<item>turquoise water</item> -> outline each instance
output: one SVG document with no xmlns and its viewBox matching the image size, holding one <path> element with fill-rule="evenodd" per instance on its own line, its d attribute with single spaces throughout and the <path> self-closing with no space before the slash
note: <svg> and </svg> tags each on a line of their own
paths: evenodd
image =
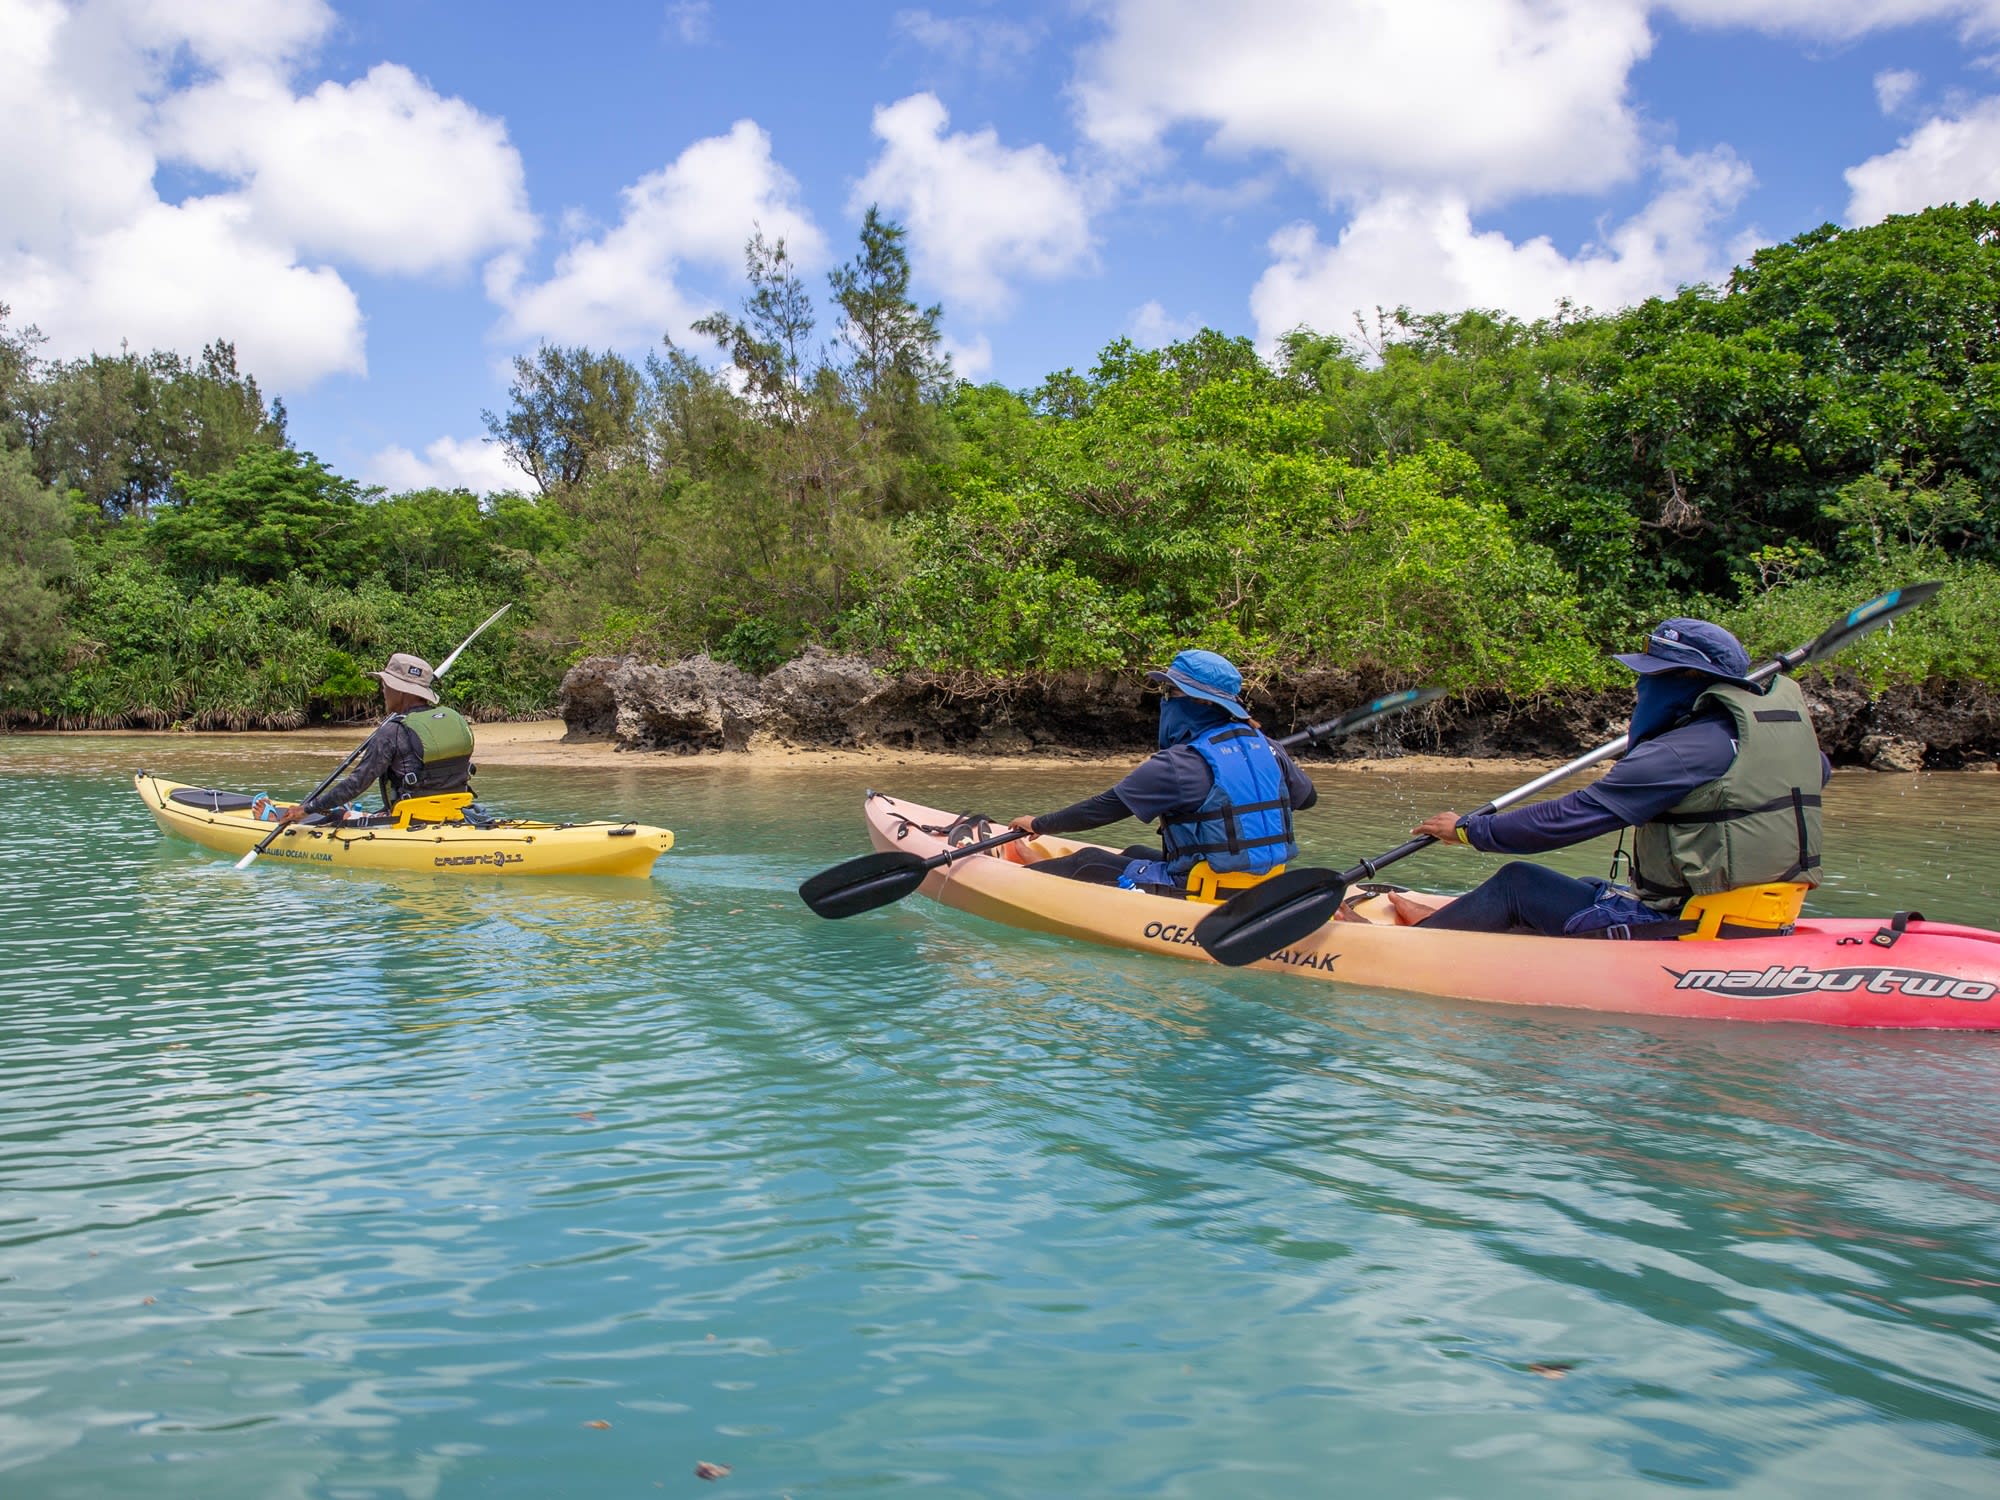
<svg viewBox="0 0 2000 1500">
<path fill-rule="evenodd" d="M 650 882 L 477 882 L 253 867 L 160 836 L 128 787 L 135 765 L 218 784 L 297 791 L 326 767 L 256 743 L 1 739 L 0 1056 L 0 1496 L 44 1497 L 1084 1496 L 1986 1495 L 2000 1492 L 2000 1036 L 1848 1033 L 1484 1008 L 1206 968 L 1009 932 L 916 899 L 836 925 L 813 918 L 792 895 L 799 878 L 863 849 L 858 771 L 753 771 L 695 762 L 621 771 L 489 770 L 481 794 L 522 812 L 639 816 L 680 834 Z M 1837 778 L 1826 911 L 2000 919 L 2000 777 Z M 1494 777 L 1422 782 L 1324 775 L 1330 808 L 1310 815 L 1313 855 L 1336 862 L 1389 847 L 1421 813 L 1500 790 Z M 910 769 L 874 771 L 884 790 L 1006 816 L 1096 790 L 1100 774 Z M 1401 878 L 1464 886 L 1491 865 L 1443 850 L 1401 866 Z"/>
</svg>

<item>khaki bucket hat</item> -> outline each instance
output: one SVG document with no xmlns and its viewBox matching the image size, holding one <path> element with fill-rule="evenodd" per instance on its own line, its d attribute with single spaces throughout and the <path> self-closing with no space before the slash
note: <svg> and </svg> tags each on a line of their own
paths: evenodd
<svg viewBox="0 0 2000 1500">
<path fill-rule="evenodd" d="M 391 654 L 385 669 L 370 675 L 386 685 L 435 705 L 439 700 L 433 686 L 434 673 L 428 662 L 414 655 L 403 653 Z"/>
</svg>

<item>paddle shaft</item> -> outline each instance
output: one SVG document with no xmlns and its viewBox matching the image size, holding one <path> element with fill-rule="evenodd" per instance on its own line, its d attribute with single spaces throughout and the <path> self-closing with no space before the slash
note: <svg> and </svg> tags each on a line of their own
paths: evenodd
<svg viewBox="0 0 2000 1500">
<path fill-rule="evenodd" d="M 1350 732 L 1365 722 L 1435 696 L 1435 692 L 1398 694 L 1392 705 L 1385 707 L 1389 700 L 1379 700 L 1354 713 L 1323 722 L 1275 741 L 1276 745 L 1288 749 Z M 1006 833 L 947 850 L 922 862 L 922 868 L 926 871 L 944 866 L 966 855 L 984 852 L 1031 835 L 1029 830 L 1015 828 Z"/>
<path fill-rule="evenodd" d="M 441 678 L 450 667 L 473 641 L 511 608 L 511 602 L 504 604 L 477 627 L 445 660 L 433 673 L 433 682 Z M 348 769 L 365 749 L 368 742 L 364 740 L 330 775 L 302 801 L 309 802 L 332 786 Z M 237 868 L 245 868 L 264 852 L 289 824 L 281 822 L 238 861 Z"/>
<path fill-rule="evenodd" d="M 1195 930 L 1196 942 L 1216 961 L 1232 966 L 1255 962 L 1314 931 L 1335 914 L 1349 884 L 1373 876 L 1387 866 L 1437 841 L 1425 834 L 1342 872 L 1299 868 L 1271 878 L 1235 896 L 1200 921 Z M 1750 674 L 1752 684 L 1836 652 L 1868 632 L 1931 600 L 1944 585 L 1932 581 L 1890 591 L 1852 610 L 1808 645 L 1783 653 Z M 1623 736 L 1492 800 L 1477 811 L 1490 814 L 1541 791 L 1583 768 L 1628 749 L 1629 736 Z"/>
<path fill-rule="evenodd" d="M 917 890 L 928 873 L 970 854 L 983 853 L 1031 835 L 1026 829 L 1014 828 L 998 835 L 948 849 L 926 859 L 907 852 L 887 851 L 847 861 L 806 880 L 799 888 L 800 897 L 817 915 L 836 919 L 885 905 Z M 1310 727 L 1276 742 L 1287 748 L 1319 740 L 1338 738 L 1440 695 L 1438 688 L 1405 690 L 1379 698 L 1334 719 Z"/>
<path fill-rule="evenodd" d="M 1004 834 L 956 847 L 924 861 L 923 868 L 927 870 L 942 867 L 965 855 L 984 852 L 1031 835 L 1029 830 L 1015 828 Z M 1289 749 L 1311 743 L 1339 725 L 1340 720 L 1331 720 L 1275 741 L 1278 746 Z"/>
<path fill-rule="evenodd" d="M 366 747 L 365 740 L 317 787 L 303 800 L 309 802 L 333 785 L 350 767 Z M 281 821 L 238 861 L 237 868 L 245 868 L 264 852 L 270 845 L 289 825 Z"/>
<path fill-rule="evenodd" d="M 1474 811 L 1474 816 L 1496 813 L 1564 780 L 1582 769 L 1622 754 L 1629 747 L 1629 734 L 1621 736 L 1498 796 Z M 1812 643 L 1781 654 L 1752 671 L 1746 680 L 1757 684 L 1812 660 L 1816 654 L 1823 654 L 1822 643 L 1828 651 L 1849 638 L 1849 633 L 1836 627 Z M 1374 877 L 1381 869 L 1438 842 L 1429 835 L 1416 837 L 1380 856 L 1362 861 L 1340 877 L 1342 885 Z M 1838 631 L 1839 641 L 1829 641 Z"/>
<path fill-rule="evenodd" d="M 994 848 L 1031 836 L 1028 830 L 1015 828 L 1005 833 L 950 849 L 923 861 L 923 868 L 927 871 L 945 866 L 964 856 L 988 851 Z"/>
</svg>

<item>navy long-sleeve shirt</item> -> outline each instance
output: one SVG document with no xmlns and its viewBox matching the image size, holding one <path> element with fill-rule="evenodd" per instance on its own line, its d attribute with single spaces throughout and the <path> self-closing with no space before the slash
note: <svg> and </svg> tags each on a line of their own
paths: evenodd
<svg viewBox="0 0 2000 1500">
<path fill-rule="evenodd" d="M 1175 745 L 1155 754 L 1108 790 L 1057 811 L 1036 816 L 1032 822 L 1035 833 L 1062 834 L 1097 828 L 1129 817 L 1149 823 L 1174 814 L 1193 813 L 1207 797 L 1214 784 L 1213 773 L 1198 751 L 1189 745 Z M 1312 782 L 1283 749 L 1273 745 L 1295 812 L 1315 805 L 1318 793 Z"/>
<path fill-rule="evenodd" d="M 1545 852 L 1650 821 L 1669 810 L 1697 788 L 1724 775 L 1738 752 L 1731 719 L 1705 715 L 1655 736 L 1635 747 L 1596 783 L 1556 798 L 1492 814 L 1475 813 L 1459 819 L 1471 847 L 1487 852 L 1521 855 Z M 1830 776 L 1830 764 L 1822 753 L 1822 785 Z"/>
<path fill-rule="evenodd" d="M 345 805 L 373 785 L 387 772 L 398 786 L 404 785 L 406 776 L 422 773 L 423 765 L 423 747 L 418 735 L 398 718 L 390 718 L 379 725 L 367 740 L 349 773 L 335 785 L 307 799 L 303 805 L 309 814 Z"/>
</svg>

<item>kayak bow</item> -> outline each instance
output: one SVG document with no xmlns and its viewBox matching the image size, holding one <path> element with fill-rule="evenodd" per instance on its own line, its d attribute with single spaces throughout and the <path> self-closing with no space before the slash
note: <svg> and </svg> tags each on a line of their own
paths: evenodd
<svg viewBox="0 0 2000 1500">
<path fill-rule="evenodd" d="M 482 828 L 466 824 L 422 824 L 402 830 L 391 826 L 290 824 L 269 846 L 266 857 L 329 868 L 417 871 L 453 875 L 593 875 L 647 878 L 656 859 L 673 846 L 673 833 L 660 827 L 603 821 L 569 825 L 509 819 Z M 142 771 L 133 778 L 140 796 L 162 830 L 230 855 L 242 855 L 271 833 L 273 825 L 252 815 L 249 796 L 173 783 Z"/>
</svg>

